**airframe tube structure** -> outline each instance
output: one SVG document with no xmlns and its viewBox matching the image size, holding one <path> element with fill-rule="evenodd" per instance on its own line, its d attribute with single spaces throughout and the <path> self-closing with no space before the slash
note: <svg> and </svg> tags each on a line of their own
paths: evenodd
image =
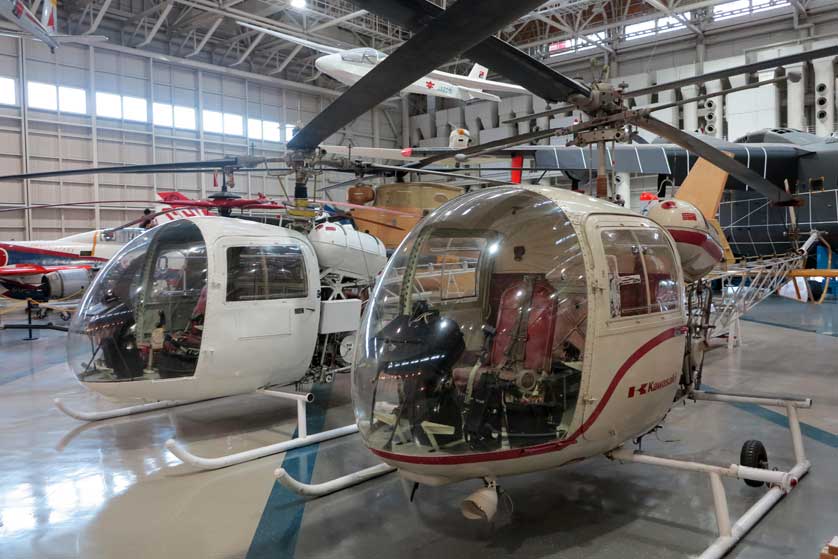
<svg viewBox="0 0 838 559">
<path fill-rule="evenodd" d="M 356 423 L 310 435 L 307 432 L 307 426 L 306 405 L 315 399 L 312 393 L 293 393 L 262 389 L 257 393 L 279 398 L 294 400 L 297 405 L 297 437 L 286 441 L 241 452 L 213 458 L 207 458 L 196 455 L 188 451 L 184 446 L 173 439 L 166 440 L 165 446 L 168 450 L 183 462 L 198 469 L 209 470 L 223 468 L 301 447 L 352 434 L 358 432 Z"/>
<path fill-rule="evenodd" d="M 660 457 L 641 453 L 623 448 L 611 452 L 608 457 L 623 462 L 633 462 L 667 467 L 681 470 L 707 473 L 710 478 L 719 536 L 699 557 L 699 559 L 720 559 L 757 524 L 779 500 L 793 489 L 810 468 L 810 462 L 806 459 L 797 411 L 798 408 L 811 408 L 811 399 L 751 396 L 694 391 L 692 396 L 697 400 L 731 403 L 742 403 L 786 408 L 796 463 L 788 472 L 764 470 L 733 464 L 728 467 L 710 465 L 701 463 Z M 731 524 L 725 491 L 721 480 L 722 476 L 761 481 L 769 484 L 770 488 L 763 497 L 747 510 L 735 523 Z"/>
</svg>

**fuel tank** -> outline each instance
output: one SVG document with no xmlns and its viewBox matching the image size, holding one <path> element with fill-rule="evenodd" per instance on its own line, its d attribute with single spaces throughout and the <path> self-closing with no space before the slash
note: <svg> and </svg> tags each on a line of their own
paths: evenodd
<svg viewBox="0 0 838 559">
<path fill-rule="evenodd" d="M 361 279 L 366 279 L 374 277 L 383 269 L 387 259 L 385 246 L 379 239 L 369 234 L 357 231 L 352 225 L 335 223 L 321 223 L 314 228 L 308 236 L 313 246 L 318 258 L 321 271 L 328 269 L 346 276 Z"/>
<path fill-rule="evenodd" d="M 648 209 L 648 217 L 655 221 L 666 229 L 674 237 L 681 261 L 685 280 L 690 282 L 696 281 L 708 273 L 722 260 L 724 253 L 718 234 L 714 227 L 708 223 L 704 216 L 694 205 L 682 200 L 669 199 L 653 203 Z"/>
</svg>

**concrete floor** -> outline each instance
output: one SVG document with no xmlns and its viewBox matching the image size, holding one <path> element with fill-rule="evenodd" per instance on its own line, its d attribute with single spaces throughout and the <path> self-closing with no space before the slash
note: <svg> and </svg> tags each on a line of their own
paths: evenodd
<svg viewBox="0 0 838 559">
<path fill-rule="evenodd" d="M 64 363 L 63 335 L 49 332 L 35 342 L 23 342 L 24 332 L 1 331 L 0 342 L 0 446 L 4 451 L 0 471 L 0 558 L 82 558 L 301 557 L 507 557 L 682 557 L 700 552 L 716 535 L 707 476 L 636 465 L 618 465 L 600 457 L 555 471 L 500 480 L 516 506 L 512 518 L 502 518 L 493 529 L 461 518 L 458 503 L 479 484 L 471 482 L 444 488 L 419 488 L 414 504 L 409 503 L 409 487 L 392 474 L 341 493 L 306 503 L 273 482 L 273 470 L 280 464 L 300 478 L 317 482 L 375 463 L 356 435 L 215 472 L 195 472 L 164 450 L 165 439 L 174 436 L 208 457 L 289 438 L 294 430 L 294 407 L 267 397 L 242 396 L 86 426 L 60 413 L 50 402 L 59 394 L 79 406 L 99 405 L 75 381 Z M 838 338 L 747 321 L 743 326 L 744 345 L 729 354 L 724 348 L 707 355 L 704 382 L 716 389 L 815 396 L 815 408 L 803 412 L 805 443 L 814 467 L 796 491 L 778 505 L 729 556 L 740 558 L 816 557 L 823 543 L 838 533 L 838 459 L 838 385 L 835 380 Z M 701 403 L 675 409 L 658 437 L 646 437 L 644 450 L 723 464 L 737 461 L 741 443 L 752 437 L 764 440 L 773 464 L 786 469 L 793 459 L 783 415 L 762 407 Z M 346 376 L 317 395 L 326 408 L 311 407 L 309 430 L 335 427 L 352 421 Z M 774 314 L 761 322 L 809 324 L 812 308 L 772 300 Z M 732 516 L 741 513 L 764 492 L 734 480 L 726 481 Z"/>
</svg>

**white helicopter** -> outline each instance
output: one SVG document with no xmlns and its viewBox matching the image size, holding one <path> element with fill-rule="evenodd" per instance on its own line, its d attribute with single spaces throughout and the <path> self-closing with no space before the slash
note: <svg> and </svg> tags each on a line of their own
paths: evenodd
<svg viewBox="0 0 838 559">
<path fill-rule="evenodd" d="M 311 394 L 267 389 L 296 383 L 331 382 L 336 372 L 347 372 L 352 348 L 352 335 L 361 320 L 362 292 L 370 286 L 386 262 L 385 247 L 378 239 L 339 222 L 321 221 L 305 234 L 290 228 L 228 217 L 202 216 L 160 224 L 127 244 L 95 277 L 69 327 L 67 359 L 83 387 L 128 406 L 104 411 L 77 411 L 57 398 L 56 405 L 70 416 L 89 421 L 118 417 L 181 404 L 256 391 L 297 401 L 301 435 L 289 443 L 294 447 L 354 432 L 351 427 L 310 436 L 305 433 L 305 404 L 314 400 Z M 245 456 L 224 457 L 214 468 L 254 458 L 253 450 Z M 173 440 L 167 445 L 175 454 L 188 460 L 194 457 Z M 257 449 L 265 455 L 281 451 L 283 445 Z"/>
<path fill-rule="evenodd" d="M 366 309 L 353 361 L 352 394 L 357 423 L 365 444 L 384 463 L 322 484 L 304 485 L 278 469 L 277 479 L 303 495 L 319 496 L 394 470 L 414 484 L 441 485 L 477 478 L 486 483 L 461 504 L 466 518 L 492 520 L 499 506 L 498 477 L 549 469 L 603 454 L 616 461 L 644 463 L 710 474 L 720 536 L 701 557 L 720 557 L 805 475 L 810 466 L 803 449 L 796 409 L 811 407 L 811 399 L 745 396 L 700 391 L 700 365 L 710 310 L 710 289 L 701 280 L 724 256 L 717 233 L 696 207 L 680 198 L 651 205 L 646 216 L 580 193 L 539 186 L 511 186 L 481 190 L 451 200 L 433 212 L 408 235 L 388 263 Z M 659 427 L 675 404 L 697 400 L 755 403 L 787 409 L 796 463 L 789 471 L 770 470 L 763 444 L 753 439 L 743 444 L 739 464 L 718 466 L 648 455 L 623 447 Z M 770 484 L 769 492 L 733 525 L 730 520 L 721 476 L 743 479 L 750 485 Z"/>
<path fill-rule="evenodd" d="M 488 80 L 488 69 L 476 63 L 467 76 L 435 70 L 403 89 L 402 92 L 467 101 L 478 99 L 500 102 L 500 97 L 485 91 L 494 91 L 521 94 L 530 93 L 524 88 L 514 84 Z M 249 28 L 326 54 L 315 59 L 315 67 L 321 72 L 346 85 L 353 85 L 366 75 L 374 67 L 386 59 L 387 55 L 373 48 L 364 48 L 342 49 L 321 44 L 289 34 L 239 21 L 238 25 Z"/>
</svg>

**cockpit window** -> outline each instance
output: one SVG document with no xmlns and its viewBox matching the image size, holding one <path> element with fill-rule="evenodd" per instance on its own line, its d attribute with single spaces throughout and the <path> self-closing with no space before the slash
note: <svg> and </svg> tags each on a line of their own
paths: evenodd
<svg viewBox="0 0 838 559">
<path fill-rule="evenodd" d="M 567 437 L 575 413 L 581 381 L 587 325 L 587 286 L 583 254 L 573 226 L 557 205 L 539 194 L 525 190 L 497 188 L 461 196 L 441 206 L 415 228 L 392 257 L 379 282 L 362 324 L 363 339 L 357 347 L 353 379 L 353 393 L 360 430 L 371 448 L 411 455 L 467 454 L 530 446 Z"/>
<path fill-rule="evenodd" d="M 636 316 L 676 310 L 679 304 L 676 263 L 672 249 L 661 230 L 654 228 L 648 229 L 609 229 L 602 231 L 601 236 L 608 268 L 610 303 L 610 314 L 612 318 Z"/>
<path fill-rule="evenodd" d="M 346 62 L 370 65 L 376 65 L 387 56 L 375 49 L 365 48 L 360 49 L 352 49 L 341 54 L 341 59 Z"/>
<path fill-rule="evenodd" d="M 227 301 L 245 301 L 296 298 L 303 298 L 307 296 L 307 284 L 305 262 L 299 246 L 271 245 L 273 246 L 255 246 L 231 247 L 227 249 Z"/>
<path fill-rule="evenodd" d="M 206 246 L 199 228 L 187 220 L 180 220 L 153 229 L 129 243 L 104 268 L 91 286 L 71 324 L 68 340 L 68 358 L 79 379 L 85 382 L 111 382 L 183 377 L 195 374 L 203 334 L 208 264 Z"/>
</svg>

